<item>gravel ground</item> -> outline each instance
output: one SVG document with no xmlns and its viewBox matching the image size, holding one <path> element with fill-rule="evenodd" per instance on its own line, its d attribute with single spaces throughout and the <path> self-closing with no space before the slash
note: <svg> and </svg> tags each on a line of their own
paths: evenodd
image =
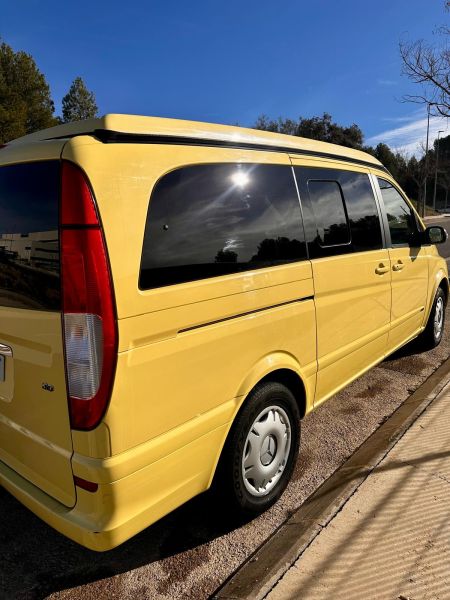
<svg viewBox="0 0 450 600">
<path fill-rule="evenodd" d="M 293 479 L 280 501 L 267 512 L 253 521 L 238 525 L 227 518 L 226 509 L 209 493 L 194 499 L 120 547 L 107 553 L 99 554 L 84 549 L 61 536 L 43 523 L 0 487 L 0 513 L 3 517 L 0 533 L 0 599 L 97 599 L 101 598 L 142 599 L 157 598 L 162 600 L 188 598 L 199 600 L 206 598 L 327 478 L 352 454 L 355 450 L 450 354 L 449 324 L 443 342 L 433 351 L 415 355 L 413 347 L 406 348 L 381 364 L 320 407 L 306 418 L 302 425 L 302 448 Z"/>
</svg>

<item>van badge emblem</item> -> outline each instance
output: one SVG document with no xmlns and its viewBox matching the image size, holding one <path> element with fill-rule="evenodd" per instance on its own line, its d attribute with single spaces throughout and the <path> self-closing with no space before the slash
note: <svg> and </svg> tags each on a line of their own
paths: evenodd
<svg viewBox="0 0 450 600">
<path fill-rule="evenodd" d="M 54 390 L 54 386 L 48 383 L 44 382 L 42 384 L 42 389 L 46 391 L 53 392 Z"/>
</svg>

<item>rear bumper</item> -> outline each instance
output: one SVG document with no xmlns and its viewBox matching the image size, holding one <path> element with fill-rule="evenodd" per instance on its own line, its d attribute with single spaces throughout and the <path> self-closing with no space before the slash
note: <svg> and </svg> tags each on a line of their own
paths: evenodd
<svg viewBox="0 0 450 600">
<path fill-rule="evenodd" d="M 108 483 L 100 483 L 97 491 L 92 493 L 76 487 L 77 501 L 71 510 L 52 498 L 0 461 L 0 484 L 24 505 L 49 525 L 75 542 L 95 551 L 104 551 L 114 548 L 190 499 L 208 488 L 217 458 L 217 454 L 227 430 L 227 424 L 212 431 L 175 452 L 127 476 Z M 99 464 L 104 473 L 104 464 L 99 458 Z"/>
<path fill-rule="evenodd" d="M 76 509 L 69 509 L 52 498 L 11 469 L 4 463 L 0 461 L 0 484 L 25 506 L 49 525 L 67 537 L 91 549 L 99 551 L 106 550 L 113 547 L 111 536 L 106 532 L 99 533 L 94 530 L 93 523 L 87 518 L 82 516 Z"/>
</svg>

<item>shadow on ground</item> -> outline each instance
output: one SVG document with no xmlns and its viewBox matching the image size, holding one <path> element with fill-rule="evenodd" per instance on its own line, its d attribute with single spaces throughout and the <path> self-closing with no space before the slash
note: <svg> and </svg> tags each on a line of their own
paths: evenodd
<svg viewBox="0 0 450 600">
<path fill-rule="evenodd" d="M 90 551 L 67 539 L 49 527 L 22 506 L 4 490 L 0 487 L 0 512 L 2 519 L 0 538 L 1 565 L 0 572 L 0 598 L 5 600 L 10 598 L 32 600 L 44 598 L 54 592 L 81 585 L 116 575 L 196 548 L 186 568 L 188 572 L 210 558 L 204 544 L 245 524 L 226 512 L 226 508 L 221 505 L 215 493 L 207 492 L 195 498 L 119 547 L 103 554 Z"/>
</svg>

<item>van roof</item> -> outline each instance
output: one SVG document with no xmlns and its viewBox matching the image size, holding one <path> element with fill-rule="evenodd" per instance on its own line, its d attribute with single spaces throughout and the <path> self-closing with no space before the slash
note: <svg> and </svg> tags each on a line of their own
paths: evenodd
<svg viewBox="0 0 450 600">
<path fill-rule="evenodd" d="M 381 163 L 370 154 L 357 150 L 337 145 L 305 138 L 240 127 L 174 119 L 133 115 L 109 114 L 102 117 L 60 125 L 27 135 L 12 141 L 7 145 L 15 145 L 54 139 L 61 139 L 84 135 L 91 135 L 103 142 L 156 143 L 175 143 L 207 145 L 219 145 L 289 152 L 297 154 L 309 154 L 327 157 L 336 157 L 354 162 L 380 167 Z"/>
</svg>

